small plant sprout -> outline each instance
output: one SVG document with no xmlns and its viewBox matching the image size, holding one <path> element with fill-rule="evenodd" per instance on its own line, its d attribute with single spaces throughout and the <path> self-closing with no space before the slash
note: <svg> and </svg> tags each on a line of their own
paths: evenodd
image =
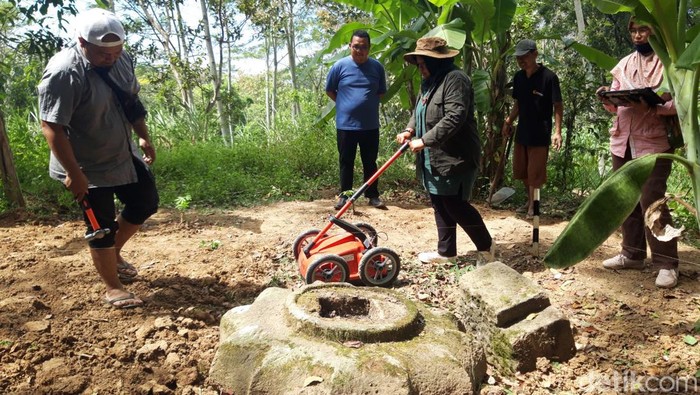
<svg viewBox="0 0 700 395">
<path fill-rule="evenodd" d="M 188 194 L 184 196 L 178 196 L 175 200 L 175 206 L 178 211 L 180 214 L 180 224 L 182 224 L 184 220 L 184 212 L 191 207 L 190 206 L 190 205 L 192 198 L 190 194 Z"/>
<path fill-rule="evenodd" d="M 213 251 L 217 249 L 222 245 L 221 241 L 217 240 L 204 241 L 204 240 L 200 242 L 200 248 L 204 248 Z"/>
</svg>

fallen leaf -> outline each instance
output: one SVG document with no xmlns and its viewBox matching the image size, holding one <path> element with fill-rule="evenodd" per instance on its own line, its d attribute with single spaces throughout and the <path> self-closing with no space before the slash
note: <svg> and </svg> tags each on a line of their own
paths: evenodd
<svg viewBox="0 0 700 395">
<path fill-rule="evenodd" d="M 683 339 L 684 342 L 689 345 L 692 346 L 696 345 L 698 342 L 697 338 L 691 335 L 686 335 Z"/>
<path fill-rule="evenodd" d="M 565 289 L 570 286 L 570 285 L 574 283 L 574 280 L 565 280 L 560 286 L 561 289 Z"/>
<path fill-rule="evenodd" d="M 664 197 L 651 204 L 647 209 L 644 216 L 645 224 L 650 230 L 654 237 L 661 241 L 665 242 L 680 237 L 685 229 L 685 227 L 675 228 L 667 224 L 663 225 L 660 220 L 667 201 L 670 197 Z"/>
<path fill-rule="evenodd" d="M 361 341 L 357 340 L 348 340 L 350 341 L 346 341 L 342 344 L 346 347 L 353 348 L 359 348 L 363 346 L 365 344 Z"/>
<path fill-rule="evenodd" d="M 322 378 L 318 376 L 310 376 L 306 378 L 304 382 L 304 387 L 308 387 L 309 386 L 318 384 L 322 382 L 323 382 L 323 378 Z"/>
</svg>

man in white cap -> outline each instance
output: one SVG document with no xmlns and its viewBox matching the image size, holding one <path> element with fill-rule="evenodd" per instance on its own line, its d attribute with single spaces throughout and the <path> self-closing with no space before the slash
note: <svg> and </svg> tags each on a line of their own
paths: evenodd
<svg viewBox="0 0 700 395">
<path fill-rule="evenodd" d="M 524 39 L 517 43 L 515 50 L 516 61 L 521 70 L 516 73 L 513 80 L 513 92 L 514 104 L 509 115 L 505 119 L 502 131 L 503 136 L 507 138 L 511 135 L 511 126 L 517 117 L 518 122 L 513 155 L 513 178 L 522 180 L 528 192 L 528 202 L 517 210 L 531 217 L 534 212 L 534 190 L 541 187 L 546 181 L 546 165 L 548 157 L 549 146 L 559 150 L 562 143 L 561 126 L 563 115 L 563 107 L 559 81 L 555 73 L 537 61 L 538 51 L 534 40 Z M 554 114 L 554 135 L 552 136 L 552 118 Z"/>
<path fill-rule="evenodd" d="M 51 150 L 49 172 L 51 177 L 62 182 L 82 207 L 86 208 L 84 217 L 87 228 L 86 234 L 93 263 L 106 287 L 104 300 L 112 306 L 119 308 L 137 307 L 143 304 L 142 300 L 124 289 L 123 283 L 132 280 L 137 274 L 135 267 L 124 260 L 121 254 L 122 247 L 138 230 L 145 220 L 157 211 L 159 199 L 153 175 L 148 167 L 155 159 L 155 150 L 151 143 L 145 120 L 146 112 L 137 95 L 140 87 L 134 73 L 133 60 L 123 49 L 125 33 L 122 25 L 114 14 L 100 9 L 93 9 L 78 16 L 77 36 L 75 42 L 52 57 L 46 67 L 38 88 L 43 133 Z M 115 195 L 125 206 L 115 219 Z M 143 155 L 140 155 L 131 134 L 136 132 Z M 87 208 L 91 208 L 97 223 L 91 222 Z"/>
</svg>

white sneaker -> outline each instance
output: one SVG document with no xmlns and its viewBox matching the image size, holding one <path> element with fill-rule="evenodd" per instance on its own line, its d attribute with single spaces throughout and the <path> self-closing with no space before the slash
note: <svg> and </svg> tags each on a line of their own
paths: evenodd
<svg viewBox="0 0 700 395">
<path fill-rule="evenodd" d="M 489 263 L 496 261 L 496 241 L 492 238 L 492 243 L 489 251 L 477 251 L 476 267 L 480 267 L 484 266 Z"/>
<path fill-rule="evenodd" d="M 678 281 L 678 269 L 660 269 L 657 277 L 655 283 L 657 287 L 664 288 L 672 288 L 676 286 Z"/>
<path fill-rule="evenodd" d="M 422 263 L 452 263 L 456 262 L 456 256 L 448 257 L 443 256 L 439 254 L 439 253 L 435 251 L 429 252 L 422 252 L 418 254 L 418 260 Z"/>
<path fill-rule="evenodd" d="M 644 268 L 644 260 L 635 260 L 628 258 L 621 254 L 619 254 L 611 258 L 604 260 L 602 264 L 604 268 L 613 270 L 626 269 L 632 269 L 639 270 Z"/>
</svg>

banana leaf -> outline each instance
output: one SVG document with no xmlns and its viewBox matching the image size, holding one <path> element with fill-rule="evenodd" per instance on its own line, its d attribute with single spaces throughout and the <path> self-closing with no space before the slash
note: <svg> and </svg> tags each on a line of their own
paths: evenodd
<svg viewBox="0 0 700 395">
<path fill-rule="evenodd" d="M 545 255 L 544 260 L 545 265 L 554 268 L 564 268 L 569 267 L 585 259 L 611 235 L 624 221 L 634 209 L 640 200 L 642 187 L 654 168 L 658 155 L 647 155 L 629 162 L 616 171 L 591 195 L 585 200 L 565 229 Z"/>
</svg>

